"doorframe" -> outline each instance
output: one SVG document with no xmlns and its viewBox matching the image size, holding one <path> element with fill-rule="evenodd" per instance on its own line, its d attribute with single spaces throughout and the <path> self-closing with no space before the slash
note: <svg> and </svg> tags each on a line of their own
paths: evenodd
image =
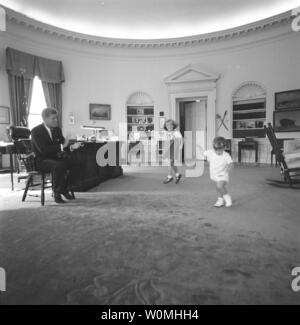
<svg viewBox="0 0 300 325">
<path fill-rule="evenodd" d="M 180 108 L 180 104 L 185 103 L 193 103 L 197 104 L 197 101 L 203 101 L 205 104 L 204 111 L 205 109 L 205 127 L 204 131 L 205 131 L 204 149 L 206 150 L 208 146 L 207 139 L 207 99 L 206 97 L 202 97 L 200 98 L 193 98 L 189 99 L 177 100 L 177 110 L 176 115 L 177 113 L 180 128 L 181 130 L 181 123 Z"/>
<path fill-rule="evenodd" d="M 179 118 L 179 101 L 189 101 L 192 97 L 197 99 L 202 98 L 207 98 L 206 117 L 206 123 L 207 127 L 206 134 L 206 141 L 208 145 L 212 144 L 214 138 L 216 134 L 216 124 L 215 120 L 216 112 L 216 89 L 201 91 L 187 92 L 175 93 L 169 94 L 170 104 L 170 108 L 169 115 L 171 119 L 178 120 Z"/>
</svg>

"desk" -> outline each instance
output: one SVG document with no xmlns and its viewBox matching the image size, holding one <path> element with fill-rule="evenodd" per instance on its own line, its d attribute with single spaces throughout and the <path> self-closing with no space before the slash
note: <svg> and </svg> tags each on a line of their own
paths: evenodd
<svg viewBox="0 0 300 325">
<path fill-rule="evenodd" d="M 7 143 L 1 142 L 0 145 L 0 153 L 3 154 L 9 154 L 10 160 L 10 166 L 11 184 L 11 189 L 13 192 L 14 188 L 14 184 L 13 175 L 14 169 L 13 158 L 13 154 L 17 153 L 15 151 L 14 144 L 12 143 Z"/>
<path fill-rule="evenodd" d="M 108 179 L 117 177 L 123 175 L 123 171 L 121 166 L 119 164 L 119 150 L 120 142 L 109 141 L 104 143 L 88 142 L 84 143 L 84 146 L 73 152 L 72 155 L 76 162 L 76 166 L 71 169 L 70 182 L 72 189 L 76 192 L 80 192 L 85 191 L 94 187 L 98 185 L 103 181 Z M 97 164 L 96 157 L 97 153 L 100 148 L 107 144 L 109 149 L 108 154 L 112 154 L 115 155 L 116 166 L 108 166 L 101 167 Z"/>
<path fill-rule="evenodd" d="M 106 144 L 106 142 L 102 143 L 85 143 L 83 147 L 73 152 L 74 158 L 78 163 L 78 166 L 74 167 L 74 171 L 72 168 L 71 185 L 74 190 L 80 192 L 85 191 L 100 184 L 104 180 L 122 175 L 123 171 L 121 166 L 119 166 L 119 142 L 113 142 L 109 143 L 111 150 L 116 150 L 116 158 L 117 166 L 108 166 L 102 167 L 98 166 L 96 159 L 96 155 L 99 148 Z M 14 186 L 13 173 L 14 171 L 13 156 L 16 152 L 13 143 L 0 143 L 0 152 L 3 154 L 9 154 L 10 158 L 11 189 L 14 190 Z"/>
<path fill-rule="evenodd" d="M 238 161 L 240 164 L 241 160 L 241 154 L 242 150 L 254 150 L 255 152 L 255 161 L 257 164 L 258 160 L 258 142 L 256 141 L 240 141 L 238 144 Z"/>
</svg>

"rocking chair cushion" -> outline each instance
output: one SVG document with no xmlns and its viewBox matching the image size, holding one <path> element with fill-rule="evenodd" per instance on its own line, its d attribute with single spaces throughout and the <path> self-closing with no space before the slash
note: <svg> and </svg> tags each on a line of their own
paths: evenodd
<svg viewBox="0 0 300 325">
<path fill-rule="evenodd" d="M 300 171 L 300 160 L 292 160 L 290 161 L 286 161 L 287 167 L 290 169 L 299 169 Z"/>
<path fill-rule="evenodd" d="M 293 160 L 298 159 L 299 161 L 299 165 L 300 163 L 300 150 L 293 152 L 288 152 L 284 153 L 286 152 L 283 153 L 286 160 Z"/>
</svg>

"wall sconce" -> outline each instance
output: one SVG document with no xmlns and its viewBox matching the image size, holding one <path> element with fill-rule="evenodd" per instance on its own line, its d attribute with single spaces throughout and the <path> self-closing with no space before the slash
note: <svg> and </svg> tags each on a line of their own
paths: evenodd
<svg viewBox="0 0 300 325">
<path fill-rule="evenodd" d="M 74 113 L 70 113 L 68 119 L 68 121 L 69 125 L 75 125 L 75 118 Z"/>
</svg>

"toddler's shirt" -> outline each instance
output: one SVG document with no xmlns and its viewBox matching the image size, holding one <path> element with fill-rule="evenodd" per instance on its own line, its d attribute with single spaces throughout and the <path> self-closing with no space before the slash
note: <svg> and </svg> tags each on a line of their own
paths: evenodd
<svg viewBox="0 0 300 325">
<path fill-rule="evenodd" d="M 233 162 L 233 161 L 230 155 L 225 151 L 220 155 L 217 154 L 214 149 L 210 149 L 206 151 L 205 151 L 203 155 L 207 157 L 210 167 L 210 178 L 215 181 L 229 181 L 229 175 L 227 170 L 227 166 L 231 163 Z"/>
</svg>

